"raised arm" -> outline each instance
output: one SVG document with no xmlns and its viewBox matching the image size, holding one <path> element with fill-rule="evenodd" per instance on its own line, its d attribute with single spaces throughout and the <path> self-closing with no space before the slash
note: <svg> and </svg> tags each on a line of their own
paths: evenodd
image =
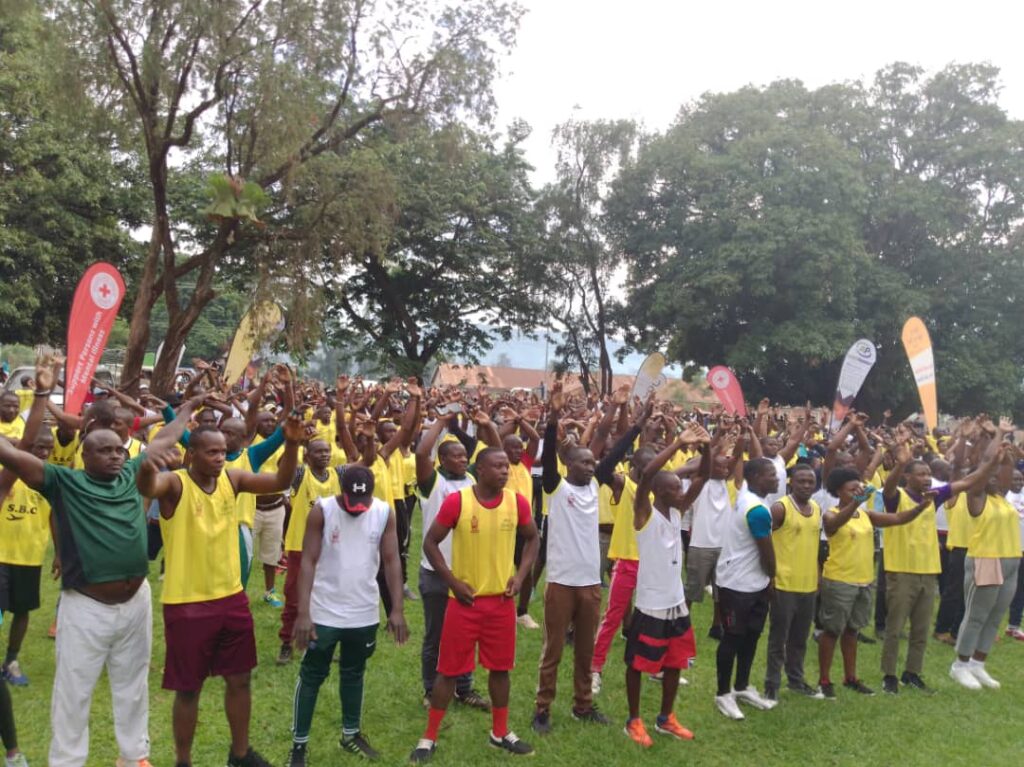
<svg viewBox="0 0 1024 767">
<path fill-rule="evenodd" d="M 305 433 L 304 423 L 300 415 L 293 411 L 289 416 L 284 426 L 285 447 L 278 465 L 277 474 L 260 474 L 239 470 L 229 470 L 229 476 L 237 492 L 246 492 L 262 495 L 270 495 L 284 491 L 288 488 L 294 476 L 297 460 L 297 451 L 299 443 L 304 439 Z"/>
<path fill-rule="evenodd" d="M 445 427 L 448 419 L 443 416 L 436 419 L 421 436 L 415 452 L 416 468 L 416 477 L 418 485 L 424 485 L 432 479 L 435 471 L 433 457 L 433 450 L 441 432 Z"/>
</svg>

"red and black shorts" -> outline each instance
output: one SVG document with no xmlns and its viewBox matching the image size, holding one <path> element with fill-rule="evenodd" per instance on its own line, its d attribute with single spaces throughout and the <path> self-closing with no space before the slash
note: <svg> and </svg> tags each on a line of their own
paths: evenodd
<svg viewBox="0 0 1024 767">
<path fill-rule="evenodd" d="M 696 656 L 696 644 L 689 614 L 663 618 L 658 618 L 634 609 L 632 613 L 625 651 L 625 661 L 628 667 L 641 672 L 655 674 L 665 669 L 686 669 L 689 665 L 689 661 Z"/>
<path fill-rule="evenodd" d="M 440 640 L 437 672 L 445 676 L 458 677 L 475 669 L 475 654 L 479 646 L 479 664 L 491 671 L 510 671 L 515 665 L 516 616 L 515 600 L 499 595 L 476 597 L 472 605 L 466 605 L 451 597 L 448 601 Z"/>
<path fill-rule="evenodd" d="M 231 676 L 251 671 L 257 664 L 253 619 L 245 592 L 238 593 L 218 600 L 179 604 L 165 604 L 163 608 L 165 628 L 166 656 L 163 683 L 164 689 L 183 692 L 195 692 L 200 691 L 207 676 Z"/>
</svg>

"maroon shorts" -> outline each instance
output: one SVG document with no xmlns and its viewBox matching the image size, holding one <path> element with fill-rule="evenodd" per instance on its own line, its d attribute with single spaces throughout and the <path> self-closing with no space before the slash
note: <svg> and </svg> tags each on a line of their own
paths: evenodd
<svg viewBox="0 0 1024 767">
<path fill-rule="evenodd" d="M 163 689 L 186 692 L 200 691 L 207 676 L 228 676 L 249 672 L 257 665 L 253 618 L 244 591 L 227 597 L 209 601 L 179 604 L 164 604 L 163 609 L 165 630 L 166 656 L 163 680 Z"/>
<path fill-rule="evenodd" d="M 685 669 L 689 667 L 690 660 L 696 656 L 695 639 L 689 616 L 681 616 L 671 619 L 659 619 L 634 609 L 625 651 L 625 661 L 628 667 L 644 673 L 656 674 L 665 669 Z"/>
<path fill-rule="evenodd" d="M 445 615 L 440 641 L 437 672 L 446 676 L 457 677 L 475 669 L 475 651 L 479 645 L 479 662 L 485 668 L 492 671 L 509 671 L 514 667 L 515 657 L 516 619 L 515 601 L 501 595 L 476 597 L 472 606 L 467 606 L 450 597 Z"/>
</svg>

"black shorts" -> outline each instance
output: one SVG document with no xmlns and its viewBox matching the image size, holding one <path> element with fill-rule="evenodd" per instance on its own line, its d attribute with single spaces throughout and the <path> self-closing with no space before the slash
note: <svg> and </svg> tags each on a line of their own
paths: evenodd
<svg viewBox="0 0 1024 767">
<path fill-rule="evenodd" d="M 38 609 L 40 605 L 40 586 L 42 567 L 6 564 L 0 564 L 0 610 L 21 614 Z"/>
<path fill-rule="evenodd" d="M 725 634 L 743 635 L 754 633 L 759 634 L 763 631 L 769 610 L 769 597 L 767 588 L 757 592 L 740 592 L 719 586 L 719 606 L 722 618 L 723 627 Z"/>
</svg>

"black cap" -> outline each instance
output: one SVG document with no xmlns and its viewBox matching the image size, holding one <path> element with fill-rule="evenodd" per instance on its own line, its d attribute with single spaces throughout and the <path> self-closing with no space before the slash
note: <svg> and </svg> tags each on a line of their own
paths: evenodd
<svg viewBox="0 0 1024 767">
<path fill-rule="evenodd" d="M 344 470 L 341 483 L 342 487 L 342 504 L 345 510 L 351 513 L 363 512 L 369 509 L 373 500 L 373 492 L 375 484 L 373 472 L 366 468 L 358 465 L 348 467 Z"/>
</svg>

